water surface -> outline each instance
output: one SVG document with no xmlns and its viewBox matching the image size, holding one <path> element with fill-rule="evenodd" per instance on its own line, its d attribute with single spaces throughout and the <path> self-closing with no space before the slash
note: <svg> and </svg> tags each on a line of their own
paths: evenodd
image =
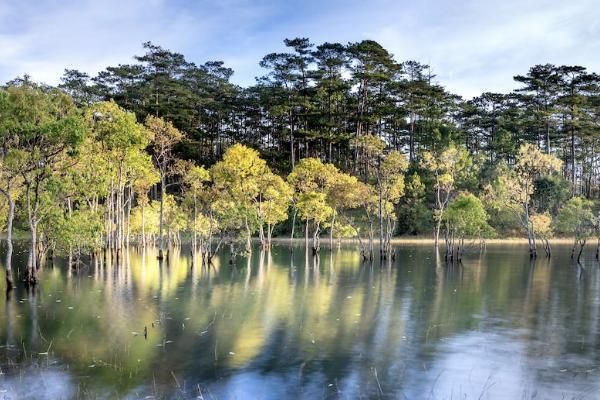
<svg viewBox="0 0 600 400">
<path fill-rule="evenodd" d="M 212 269 L 192 265 L 189 249 L 173 250 L 169 262 L 158 263 L 155 250 L 130 250 L 122 266 L 89 262 L 79 271 L 69 271 L 61 260 L 40 270 L 40 283 L 34 292 L 18 287 L 8 299 L 0 295 L 0 399 L 145 398 L 263 399 L 301 398 L 305 399 L 362 398 L 427 399 L 591 399 L 600 397 L 600 269 L 590 253 L 580 268 L 570 261 L 568 247 L 556 248 L 552 259 L 530 263 L 525 246 L 491 245 L 481 254 L 476 248 L 466 255 L 462 265 L 445 265 L 428 245 L 399 245 L 395 262 L 363 263 L 355 246 L 321 250 L 320 261 L 307 256 L 302 245 L 293 249 L 282 243 L 266 254 L 257 248 L 250 259 L 240 258 L 230 267 L 228 254 L 219 254 Z M 27 256 L 17 253 L 14 268 L 23 268 Z"/>
</svg>

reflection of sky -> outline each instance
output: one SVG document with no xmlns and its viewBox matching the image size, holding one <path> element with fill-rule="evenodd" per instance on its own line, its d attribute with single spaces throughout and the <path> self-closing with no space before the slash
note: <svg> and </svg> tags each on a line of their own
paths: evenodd
<svg viewBox="0 0 600 400">
<path fill-rule="evenodd" d="M 429 391 L 433 398 L 456 398 L 505 399 L 510 400 L 522 398 L 525 389 L 530 381 L 529 372 L 523 362 L 523 345 L 514 339 L 497 333 L 477 332 L 465 334 L 450 338 L 438 347 L 439 355 L 427 371 L 424 385 L 419 389 Z M 410 393 L 416 396 L 415 391 L 411 389 Z"/>
<path fill-rule="evenodd" d="M 73 382 L 72 378 L 68 372 L 55 369 L 50 369 L 44 366 L 40 368 L 33 367 L 22 370 L 20 374 L 8 376 L 4 375 L 0 378 L 0 398 L 8 400 L 34 399 L 39 400 L 47 400 L 68 399 L 73 397 L 76 392 L 76 388 Z"/>
<path fill-rule="evenodd" d="M 585 398 L 585 392 L 593 397 L 600 389 L 600 384 L 591 377 L 587 379 L 583 370 L 578 371 L 576 365 L 584 365 L 590 361 L 581 358 L 572 364 L 567 356 L 557 363 L 547 354 L 538 354 L 539 359 L 532 360 L 527 355 L 526 344 L 518 339 L 519 330 L 507 331 L 494 332 L 478 331 L 446 339 L 438 348 L 439 353 L 434 362 L 429 367 L 422 386 L 411 388 L 409 398 L 419 398 L 426 390 L 434 398 L 453 398 L 504 399 L 508 400 L 538 398 L 542 399 L 559 398 L 570 399 Z"/>
</svg>

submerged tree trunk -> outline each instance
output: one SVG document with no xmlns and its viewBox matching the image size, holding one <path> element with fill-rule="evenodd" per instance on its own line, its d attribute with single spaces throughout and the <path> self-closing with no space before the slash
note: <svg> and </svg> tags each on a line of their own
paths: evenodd
<svg viewBox="0 0 600 400">
<path fill-rule="evenodd" d="M 37 284 L 37 221 L 30 221 L 31 236 L 30 257 L 30 261 L 28 267 L 27 275 L 26 279 L 29 284 Z"/>
<path fill-rule="evenodd" d="M 544 250 L 545 252 L 547 257 L 550 258 L 551 256 L 551 247 L 549 241 L 546 237 L 541 237 L 542 242 L 544 246 Z"/>
<path fill-rule="evenodd" d="M 30 284 L 36 284 L 37 282 L 37 230 L 37 209 L 39 198 L 39 182 L 36 182 L 34 203 L 32 206 L 31 192 L 31 188 L 28 184 L 26 191 L 26 195 L 28 214 L 28 221 L 31 235 L 30 256 L 28 266 L 26 281 Z"/>
<path fill-rule="evenodd" d="M 580 247 L 577 259 L 577 262 L 580 263 L 581 256 L 583 252 L 584 247 L 587 241 L 587 239 L 580 239 L 579 242 Z"/>
<path fill-rule="evenodd" d="M 359 243 L 360 251 L 363 262 L 364 261 L 367 259 L 366 252 L 366 247 L 363 242 L 363 241 L 359 231 L 357 235 L 357 236 Z"/>
<path fill-rule="evenodd" d="M 457 259 L 459 263 L 462 263 L 462 256 L 464 252 L 464 239 L 462 236 L 459 240 L 459 247 L 457 251 Z"/>
<path fill-rule="evenodd" d="M 146 248 L 146 243 L 145 224 L 145 206 L 144 202 L 142 202 L 141 207 L 141 242 L 142 248 Z"/>
<path fill-rule="evenodd" d="M 442 221 L 440 216 L 436 222 L 436 226 L 434 229 L 434 244 L 436 249 L 438 249 L 439 245 L 439 236 L 440 234 Z"/>
<path fill-rule="evenodd" d="M 316 227 L 313 236 L 313 255 L 318 256 L 318 255 L 320 248 L 320 236 L 319 238 L 320 232 L 320 228 L 319 224 L 316 224 Z"/>
<path fill-rule="evenodd" d="M 274 227 L 270 224 L 268 224 L 267 227 L 267 248 L 270 249 L 272 245 L 272 235 Z"/>
<path fill-rule="evenodd" d="M 7 235 L 6 239 L 7 243 L 7 249 L 5 261 L 6 275 L 6 288 L 9 292 L 14 286 L 13 278 L 12 273 L 12 254 L 13 250 L 12 235 L 14 215 L 14 202 L 10 195 L 9 191 L 7 190 L 0 189 L 5 196 L 8 204 L 7 227 Z"/>
<path fill-rule="evenodd" d="M 308 218 L 305 223 L 305 246 L 308 250 L 309 238 L 309 223 Z"/>
<path fill-rule="evenodd" d="M 374 242 L 373 244 L 374 238 L 374 232 L 373 223 L 374 222 L 370 221 L 369 232 L 369 260 L 373 261 L 374 251 Z"/>
<path fill-rule="evenodd" d="M 161 172 L 160 185 L 161 194 L 160 199 L 159 224 L 159 252 L 158 259 L 161 260 L 164 258 L 163 249 L 164 251 L 164 237 L 163 233 L 164 225 L 164 207 L 165 187 L 165 183 L 164 174 Z"/>
<path fill-rule="evenodd" d="M 529 204 L 525 202 L 524 206 L 525 218 L 524 223 L 527 233 L 529 250 L 530 258 L 537 258 L 537 249 L 536 245 L 533 231 L 529 216 Z"/>
<path fill-rule="evenodd" d="M 297 211 L 296 207 L 294 207 L 291 230 L 290 239 L 294 239 L 295 227 L 297 212 Z M 291 247 L 292 243 L 290 240 L 290 245 Z"/>
<path fill-rule="evenodd" d="M 334 212 L 332 219 L 329 235 L 329 240 L 331 249 L 333 249 L 333 244 L 334 228 L 336 217 Z"/>
<path fill-rule="evenodd" d="M 266 236 L 264 231 L 264 227 L 261 223 L 260 225 L 259 228 L 259 240 L 261 244 L 262 249 L 266 249 L 267 245 L 267 241 Z"/>
<path fill-rule="evenodd" d="M 450 237 L 447 229 L 446 228 L 444 238 L 445 236 L 445 261 L 449 261 L 448 260 L 450 254 L 451 246 L 450 241 Z"/>
<path fill-rule="evenodd" d="M 197 223 L 197 212 L 198 214 L 197 207 L 197 198 L 195 193 L 194 192 L 193 199 L 194 206 L 193 209 L 193 220 L 192 239 L 191 237 L 192 242 L 192 246 L 191 246 L 193 254 L 192 253 L 192 258 L 194 259 L 197 252 L 197 229 L 196 231 Z"/>
<path fill-rule="evenodd" d="M 251 237 L 252 233 L 249 225 L 247 217 L 245 220 L 246 233 L 246 250 L 247 254 L 251 254 L 252 249 L 251 246 Z"/>
<path fill-rule="evenodd" d="M 386 223 L 385 244 L 385 256 L 391 258 L 395 258 L 395 252 L 392 247 L 392 238 L 395 228 L 395 222 L 392 222 L 391 216 L 389 214 L 386 219 Z"/>
</svg>

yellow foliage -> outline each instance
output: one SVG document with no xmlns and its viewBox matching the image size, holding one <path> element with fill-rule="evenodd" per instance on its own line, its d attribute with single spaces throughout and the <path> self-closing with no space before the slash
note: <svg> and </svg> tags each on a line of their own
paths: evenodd
<svg viewBox="0 0 600 400">
<path fill-rule="evenodd" d="M 537 235 L 545 237 L 549 237 L 552 236 L 552 218 L 550 214 L 546 212 L 547 213 L 531 215 L 529 219 L 532 227 L 533 232 Z"/>
</svg>

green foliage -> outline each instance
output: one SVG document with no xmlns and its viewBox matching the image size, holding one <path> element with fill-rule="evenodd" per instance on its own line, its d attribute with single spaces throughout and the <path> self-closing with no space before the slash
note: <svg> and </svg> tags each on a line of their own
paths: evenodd
<svg viewBox="0 0 600 400">
<path fill-rule="evenodd" d="M 301 193 L 298 197 L 297 203 L 296 205 L 298 209 L 298 214 L 301 219 L 306 221 L 311 220 L 318 224 L 324 224 L 329 221 L 333 213 L 333 209 L 326 201 L 326 193 L 310 192 L 306 193 Z"/>
<path fill-rule="evenodd" d="M 554 222 L 554 229 L 559 233 L 575 236 L 577 238 L 585 238 L 590 236 L 595 232 L 596 220 L 592 209 L 593 203 L 590 201 L 580 197 L 573 197 L 562 206 Z"/>
<path fill-rule="evenodd" d="M 272 173 L 257 151 L 237 143 L 229 148 L 225 153 L 222 160 L 216 163 L 211 170 L 214 192 L 217 198 L 213 205 L 213 209 L 222 221 L 220 227 L 234 233 L 236 229 L 244 229 L 248 242 L 250 236 L 258 230 L 262 233 L 265 223 L 270 230 L 276 224 L 287 219 L 287 212 L 292 196 L 292 189 L 282 178 Z"/>
<path fill-rule="evenodd" d="M 532 229 L 536 236 L 544 238 L 550 238 L 553 234 L 553 223 L 552 216 L 547 212 L 540 214 L 535 214 L 530 217 L 530 221 Z"/>
<path fill-rule="evenodd" d="M 556 214 L 562 205 L 571 198 L 572 189 L 570 183 L 563 177 L 557 174 L 554 175 L 544 176 L 538 179 L 534 182 L 535 188 L 532 197 L 532 202 L 536 210 L 541 213 L 548 212 Z"/>
<path fill-rule="evenodd" d="M 512 213 L 519 222 L 522 228 L 527 232 L 529 237 L 533 234 L 531 224 L 529 219 L 535 210 L 532 201 L 536 181 L 559 171 L 562 164 L 560 160 L 552 155 L 544 153 L 538 148 L 529 144 L 524 144 L 519 149 L 519 157 L 513 168 L 508 168 L 505 164 L 500 164 L 494 181 L 486 186 L 484 197 L 489 208 L 493 209 L 499 221 L 511 221 L 505 217 Z"/>
<path fill-rule="evenodd" d="M 506 162 L 502 160 L 494 166 L 489 177 L 489 182 L 484 187 L 482 197 L 487 212 L 489 216 L 490 223 L 499 234 L 511 236 L 523 229 L 520 217 L 522 210 L 521 206 L 510 201 L 507 185 L 511 182 L 504 178 L 512 173 Z"/>
<path fill-rule="evenodd" d="M 460 237 L 467 238 L 484 237 L 492 235 L 493 229 L 487 224 L 488 216 L 480 199 L 471 193 L 460 193 L 449 205 L 444 217 L 444 221 L 447 225 L 450 232 Z"/>
<path fill-rule="evenodd" d="M 42 230 L 47 240 L 53 243 L 53 247 L 63 253 L 63 254 L 70 250 L 77 249 L 81 251 L 87 251 L 97 249 L 102 245 L 102 217 L 99 212 L 83 208 L 83 209 L 73 211 L 71 215 L 61 215 L 57 213 L 51 213 L 45 218 Z"/>
<path fill-rule="evenodd" d="M 313 221 L 318 225 L 323 224 L 331 218 L 334 212 L 333 207 L 327 202 L 327 196 L 331 191 L 336 178 L 339 176 L 339 171 L 331 164 L 324 164 L 319 159 L 313 158 L 306 158 L 299 161 L 287 179 L 295 192 L 294 206 L 297 208 L 299 217 L 305 221 Z M 330 196 L 332 203 L 339 203 L 345 201 L 341 197 L 335 196 Z"/>
<path fill-rule="evenodd" d="M 155 235 L 159 233 L 159 210 L 160 206 L 158 201 L 153 201 L 142 206 L 141 204 L 133 208 L 131 214 L 129 224 L 130 230 L 133 235 L 142 235 L 142 213 L 143 211 L 144 233 L 147 235 Z"/>
<path fill-rule="evenodd" d="M 398 210 L 399 232 L 413 235 L 420 234 L 429 233 L 433 227 L 433 212 L 427 207 L 426 188 L 419 175 L 415 172 L 407 178 L 406 182 L 405 195 L 401 201 Z"/>
<path fill-rule="evenodd" d="M 113 101 L 94 104 L 87 109 L 86 114 L 86 118 L 98 142 L 102 143 L 106 150 L 112 152 L 119 161 L 124 159 L 130 151 L 137 149 L 144 149 L 149 144 L 151 137 L 150 133 L 144 129 L 144 127 L 137 122 L 135 114 L 127 111 L 122 108 Z"/>
<path fill-rule="evenodd" d="M 257 216 L 260 223 L 265 223 L 272 226 L 287 219 L 289 206 L 293 196 L 293 191 L 289 184 L 281 177 L 272 173 L 266 173 L 260 179 L 259 184 L 261 192 L 256 205 L 257 211 Z"/>
</svg>

